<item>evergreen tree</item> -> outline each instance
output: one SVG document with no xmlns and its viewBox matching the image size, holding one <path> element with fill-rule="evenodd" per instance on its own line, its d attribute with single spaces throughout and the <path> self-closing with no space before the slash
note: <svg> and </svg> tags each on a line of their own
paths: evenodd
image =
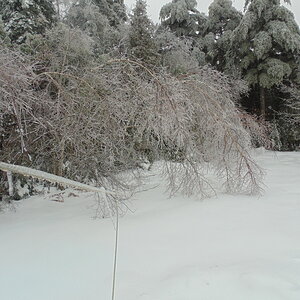
<svg viewBox="0 0 300 300">
<path fill-rule="evenodd" d="M 92 0 L 92 4 L 93 3 L 97 6 L 98 6 L 101 13 L 108 18 L 110 25 L 114 27 L 117 27 L 125 21 L 127 20 L 126 8 L 124 2 L 124 0 Z"/>
<path fill-rule="evenodd" d="M 154 26 L 152 22 L 147 15 L 147 3 L 143 0 L 137 0 L 135 8 L 133 10 L 133 14 L 130 23 L 131 25 L 129 33 L 129 45 L 131 54 L 135 57 L 142 60 L 147 63 L 156 64 L 158 56 L 156 45 L 153 39 L 154 31 Z"/>
<path fill-rule="evenodd" d="M 109 8 L 108 2 L 104 1 L 96 1 L 92 2 L 87 0 L 79 0 L 71 6 L 67 14 L 66 19 L 70 26 L 79 28 L 88 34 L 94 41 L 94 53 L 98 55 L 106 54 L 116 50 L 121 51 L 119 48 L 123 46 L 121 41 L 126 35 L 128 26 L 124 22 L 125 18 L 120 15 L 120 18 L 115 15 L 111 15 Z M 118 26 L 112 26 L 111 17 L 115 18 L 113 24 Z M 115 3 L 115 7 L 121 4 Z"/>
<path fill-rule="evenodd" d="M 6 33 L 4 29 L 4 25 L 2 20 L 0 17 L 0 40 L 2 41 L 6 39 L 7 37 Z"/>
<path fill-rule="evenodd" d="M 80 0 L 71 6 L 66 17 L 67 23 L 74 27 L 80 28 L 82 30 L 88 33 L 88 35 L 92 37 L 97 40 L 98 38 L 103 40 L 103 36 L 105 31 L 109 25 L 107 17 L 101 13 L 99 7 L 92 3 L 86 0 Z"/>
<path fill-rule="evenodd" d="M 161 25 L 158 31 L 160 36 L 161 41 L 165 40 L 167 44 L 159 46 L 164 54 L 164 60 L 174 73 L 184 73 L 189 70 L 191 70 L 191 66 L 196 67 L 205 63 L 205 54 L 204 52 L 206 43 L 203 38 L 203 35 L 206 30 L 207 17 L 196 9 L 197 4 L 197 0 L 172 0 L 172 2 L 167 4 L 162 7 L 160 13 Z M 178 41 L 168 34 L 166 30 L 169 30 L 178 37 L 183 41 Z M 173 61 L 174 67 L 169 65 Z M 170 40 L 172 45 L 168 45 Z M 181 45 L 182 49 L 177 48 Z M 178 60 L 176 60 L 176 56 L 178 56 Z"/>
<path fill-rule="evenodd" d="M 108 20 L 110 26 L 115 27 L 115 28 L 124 23 L 127 19 L 126 9 L 123 1 L 119 0 L 111 1 L 113 0 L 80 0 L 73 3 L 73 4 L 68 12 L 68 19 L 72 18 L 72 24 L 76 26 L 84 27 L 84 26 L 88 27 L 92 24 L 97 23 L 96 27 L 97 26 L 104 23 Z M 86 22 L 89 24 L 84 24 Z"/>
<path fill-rule="evenodd" d="M 232 0 L 214 0 L 212 4 L 209 7 L 209 12 L 206 31 L 207 30 L 204 40 L 205 45 L 207 49 L 207 61 L 213 65 L 217 70 L 221 71 L 225 71 L 226 60 L 225 56 L 229 48 L 233 30 L 238 26 L 240 22 L 242 17 L 242 13 L 236 10 L 232 5 Z"/>
<path fill-rule="evenodd" d="M 181 74 L 185 74 L 190 72 L 194 72 L 198 67 L 206 64 L 205 57 L 205 53 L 197 47 L 192 45 L 194 43 L 192 39 L 177 36 L 172 32 L 167 29 L 162 31 L 157 32 L 155 38 L 155 42 L 157 46 L 162 66 L 167 67 L 168 71 L 175 75 Z"/>
<path fill-rule="evenodd" d="M 55 22 L 55 18 L 56 14 L 54 6 L 51 0 L 2 0 L 0 6 L 0 14 L 5 26 L 5 30 L 12 42 L 20 43 L 24 42 L 28 33 L 33 34 L 43 34 L 46 28 L 48 28 Z"/>
<path fill-rule="evenodd" d="M 197 4 L 197 0 L 172 0 L 172 2 L 165 5 L 161 8 L 160 14 L 160 18 L 162 22 L 162 26 L 166 27 L 171 29 L 171 31 L 175 32 L 177 36 L 194 37 L 198 36 L 198 32 L 201 31 L 201 28 L 206 21 L 205 15 L 199 12 L 196 8 Z"/>
<path fill-rule="evenodd" d="M 232 59 L 230 67 L 238 66 L 242 76 L 249 84 L 253 89 L 258 91 L 259 97 L 259 108 L 260 114 L 264 119 L 266 115 L 266 107 L 273 103 L 268 103 L 268 98 L 271 98 L 271 88 L 287 80 L 296 80 L 298 71 L 300 48 L 300 31 L 292 13 L 286 8 L 280 4 L 280 0 L 246 0 L 246 6 L 247 10 L 240 24 L 234 31 L 229 52 L 227 53 Z"/>
</svg>

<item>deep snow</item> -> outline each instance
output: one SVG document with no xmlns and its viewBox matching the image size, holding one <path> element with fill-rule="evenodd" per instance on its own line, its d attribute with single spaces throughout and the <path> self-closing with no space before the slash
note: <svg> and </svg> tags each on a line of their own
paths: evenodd
<svg viewBox="0 0 300 300">
<path fill-rule="evenodd" d="M 300 153 L 281 153 L 263 152 L 256 157 L 267 173 L 265 192 L 261 197 L 223 195 L 202 201 L 196 199 L 179 196 L 170 199 L 164 192 L 163 184 L 138 194 L 128 203 L 133 211 L 121 218 L 118 261 L 116 300 L 292 300 L 300 300 Z M 0 215 L 0 300 L 110 300 L 112 267 L 114 240 L 114 229 L 110 219 L 93 219 L 93 208 L 94 200 L 91 194 L 75 192 L 80 197 L 66 197 L 63 203 L 52 201 L 49 195 L 32 197 L 19 203 L 16 212 L 7 212 Z M 150 187 L 161 183 L 160 177 L 156 176 L 151 179 Z"/>
</svg>

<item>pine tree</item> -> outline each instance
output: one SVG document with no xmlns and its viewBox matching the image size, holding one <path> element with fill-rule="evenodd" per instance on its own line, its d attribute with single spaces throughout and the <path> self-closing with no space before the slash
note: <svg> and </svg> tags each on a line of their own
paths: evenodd
<svg viewBox="0 0 300 300">
<path fill-rule="evenodd" d="M 131 25 L 129 33 L 129 41 L 130 51 L 133 56 L 147 63 L 153 64 L 157 63 L 158 56 L 157 49 L 155 43 L 153 39 L 154 31 L 154 26 L 152 22 L 147 15 L 147 3 L 143 0 L 137 0 L 135 8 L 133 10 L 133 14 L 130 23 Z"/>
<path fill-rule="evenodd" d="M 178 75 L 179 74 L 185 74 L 190 72 L 194 72 L 198 67 L 206 64 L 205 57 L 205 53 L 195 45 L 192 45 L 196 43 L 190 38 L 178 37 L 174 33 L 167 29 L 165 30 L 160 30 L 156 33 L 155 38 L 155 42 L 157 46 L 162 66 L 166 67 L 170 73 Z"/>
<path fill-rule="evenodd" d="M 234 31 L 228 56 L 232 58 L 231 67 L 238 66 L 242 76 L 249 84 L 254 89 L 258 91 L 259 95 L 259 110 L 262 118 L 266 118 L 266 108 L 273 103 L 268 103 L 268 99 L 272 88 L 286 80 L 296 80 L 298 70 L 300 49 L 300 31 L 292 13 L 288 9 L 281 5 L 280 0 L 247 0 L 245 6 L 247 10 L 240 24 Z M 290 1 L 284 0 L 288 3 Z"/>
<path fill-rule="evenodd" d="M 98 56 L 109 54 L 112 55 L 118 55 L 124 51 L 126 41 L 123 36 L 128 37 L 128 24 L 124 21 L 127 17 L 125 13 L 125 6 L 123 11 L 125 15 L 120 15 L 119 17 L 110 10 L 107 0 L 98 1 L 80 0 L 72 4 L 66 15 L 65 19 L 71 27 L 79 28 L 90 36 L 94 41 L 94 54 Z M 114 2 L 114 7 L 121 6 L 123 2 Z M 116 21 L 112 22 L 112 17 Z"/>
<path fill-rule="evenodd" d="M 86 0 L 80 0 L 73 4 L 69 10 L 66 16 L 67 23 L 74 27 L 80 28 L 82 30 L 86 32 L 95 39 L 102 39 L 103 42 L 103 36 L 106 29 L 110 26 L 107 17 L 101 13 L 99 7 L 92 3 Z"/>
<path fill-rule="evenodd" d="M 0 14 L 5 26 L 5 30 L 12 42 L 20 43 L 24 42 L 26 38 L 26 34 L 43 34 L 46 28 L 48 28 L 55 22 L 55 18 L 56 14 L 54 6 L 51 0 L 2 0 L 0 6 Z"/>
<path fill-rule="evenodd" d="M 203 35 L 206 29 L 207 17 L 196 9 L 197 4 L 197 0 L 174 0 L 162 7 L 160 13 L 161 25 L 158 31 L 163 41 L 165 39 L 167 43 L 165 45 L 161 45 L 161 50 L 164 54 L 164 60 L 174 73 L 184 73 L 191 69 L 191 65 L 194 68 L 205 63 L 205 56 L 204 49 L 206 44 L 203 39 Z M 169 30 L 177 37 L 181 39 L 181 41 L 177 41 L 172 37 L 171 46 L 168 41 L 171 36 L 166 32 Z M 181 43 L 182 49 L 177 48 Z M 169 66 L 172 62 L 174 66 Z"/>
<path fill-rule="evenodd" d="M 92 4 L 93 3 L 97 6 L 98 6 L 101 13 L 108 18 L 110 26 L 117 27 L 125 21 L 127 20 L 126 8 L 124 2 L 124 0 L 92 0 Z"/>
<path fill-rule="evenodd" d="M 206 18 L 204 14 L 200 13 L 196 8 L 197 4 L 197 0 L 172 0 L 172 2 L 165 5 L 161 8 L 160 14 L 160 18 L 162 22 L 162 26 L 166 27 L 171 29 L 171 31 L 175 32 L 177 36 L 194 37 L 198 36 L 199 29 L 201 32 L 201 26 L 206 22 Z"/>
<path fill-rule="evenodd" d="M 205 36 L 204 41 L 206 43 L 207 51 L 207 61 L 213 65 L 218 70 L 223 72 L 225 70 L 226 60 L 226 54 L 229 48 L 233 30 L 238 26 L 240 22 L 243 14 L 232 6 L 232 0 L 214 0 L 212 4 L 209 7 L 209 12 Z"/>
</svg>

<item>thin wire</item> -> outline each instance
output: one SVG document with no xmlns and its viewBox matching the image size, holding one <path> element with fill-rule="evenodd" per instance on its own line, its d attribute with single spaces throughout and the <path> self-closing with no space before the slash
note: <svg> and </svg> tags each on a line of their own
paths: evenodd
<svg viewBox="0 0 300 300">
<path fill-rule="evenodd" d="M 114 255 L 113 272 L 112 292 L 112 300 L 116 299 L 115 298 L 115 293 L 116 277 L 117 263 L 118 245 L 119 226 L 119 217 L 118 204 L 116 200 L 116 218 L 115 235 L 115 244 Z"/>
</svg>

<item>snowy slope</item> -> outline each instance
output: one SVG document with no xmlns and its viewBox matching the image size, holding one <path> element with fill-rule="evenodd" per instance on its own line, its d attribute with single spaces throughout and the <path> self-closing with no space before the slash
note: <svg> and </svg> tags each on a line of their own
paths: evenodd
<svg viewBox="0 0 300 300">
<path fill-rule="evenodd" d="M 273 153 L 267 152 L 259 154 L 258 159 L 267 172 L 265 194 L 260 198 L 244 196 L 221 195 L 217 198 L 201 201 L 180 196 L 170 199 L 166 195 L 162 184 L 155 188 L 136 195 L 129 205 L 134 213 L 129 213 L 120 220 L 120 233 L 116 299 L 125 300 L 281 300 L 300 300 L 300 153 Z M 110 299 L 112 264 L 114 240 L 114 230 L 110 219 L 93 219 L 93 198 L 91 194 L 75 192 L 81 197 L 68 196 L 63 203 L 51 201 L 49 196 L 32 197 L 19 203 L 16 212 L 8 212 L 0 215 L 0 300 L 83 300 Z M 162 182 L 159 177 L 153 177 L 150 187 Z"/>
</svg>

